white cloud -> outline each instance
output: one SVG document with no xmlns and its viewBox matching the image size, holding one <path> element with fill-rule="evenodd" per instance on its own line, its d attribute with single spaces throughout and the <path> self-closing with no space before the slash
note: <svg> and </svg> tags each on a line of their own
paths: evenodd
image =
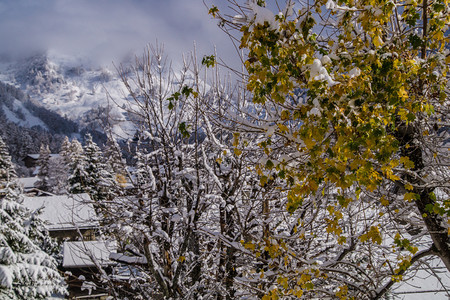
<svg viewBox="0 0 450 300">
<path fill-rule="evenodd" d="M 0 52 L 12 55 L 27 55 L 34 52 L 49 50 L 66 55 L 88 57 L 100 64 L 107 64 L 113 61 L 117 62 L 125 55 L 131 53 L 140 54 L 145 46 L 149 43 L 154 44 L 157 40 L 165 44 L 165 48 L 172 59 L 176 59 L 184 52 L 191 51 L 195 39 L 200 55 L 213 53 L 214 45 L 218 45 L 219 53 L 229 59 L 234 56 L 234 49 L 228 38 L 216 25 L 217 21 L 211 19 L 202 0 L 168 0 L 164 1 L 156 0 L 61 0 L 5 0 L 0 3 L 0 40 L 2 45 Z"/>
</svg>

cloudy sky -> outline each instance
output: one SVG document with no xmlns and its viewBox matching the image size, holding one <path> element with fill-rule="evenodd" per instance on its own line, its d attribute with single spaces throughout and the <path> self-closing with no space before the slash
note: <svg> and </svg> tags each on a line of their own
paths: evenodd
<svg viewBox="0 0 450 300">
<path fill-rule="evenodd" d="M 0 0 L 0 54 L 17 55 L 27 55 L 34 52 L 48 50 L 60 54 L 87 58 L 101 64 L 119 61 L 126 54 L 140 54 L 147 44 L 155 44 L 156 40 L 164 43 L 167 53 L 172 57 L 180 57 L 181 53 L 191 51 L 195 40 L 200 56 L 204 54 L 212 54 L 216 45 L 220 56 L 231 61 L 235 55 L 235 51 L 229 39 L 217 26 L 217 20 L 212 20 L 202 0 Z M 226 0 L 206 0 L 207 3 L 222 3 Z"/>
</svg>

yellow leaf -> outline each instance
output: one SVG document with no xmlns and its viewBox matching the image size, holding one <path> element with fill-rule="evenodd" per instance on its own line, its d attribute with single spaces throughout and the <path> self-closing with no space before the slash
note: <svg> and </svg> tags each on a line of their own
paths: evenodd
<svg viewBox="0 0 450 300">
<path fill-rule="evenodd" d="M 404 98 L 404 99 L 408 98 L 408 94 L 406 90 L 405 90 L 403 86 L 399 89 L 399 90 L 398 94 L 400 98 Z"/>
<path fill-rule="evenodd" d="M 379 35 L 377 35 L 373 37 L 373 42 L 376 48 L 378 48 L 382 45 L 384 44 L 384 43 Z"/>
<path fill-rule="evenodd" d="M 404 186 L 406 190 L 413 190 L 413 186 L 411 184 L 407 183 L 408 184 L 404 184 L 406 185 Z"/>
<path fill-rule="evenodd" d="M 315 142 L 311 139 L 313 138 L 306 138 L 304 139 L 303 140 L 303 141 L 308 149 L 311 149 L 315 146 Z"/>
<path fill-rule="evenodd" d="M 277 124 L 281 133 L 289 132 L 289 131 L 288 127 L 283 124 Z"/>
<path fill-rule="evenodd" d="M 362 241 L 360 242 L 365 242 L 369 240 L 369 238 L 372 242 L 373 243 L 381 244 L 382 240 L 382 238 L 378 228 L 378 226 L 371 226 L 369 231 L 365 234 L 362 235 L 358 238 Z"/>
<path fill-rule="evenodd" d="M 236 147 L 239 145 L 239 141 L 240 133 L 233 133 L 233 146 Z"/>
<path fill-rule="evenodd" d="M 338 239 L 338 243 L 339 245 L 343 245 L 346 241 L 346 237 L 344 236 L 340 236 Z"/>
<path fill-rule="evenodd" d="M 404 196 L 404 200 L 408 201 L 415 200 L 418 198 L 418 194 L 414 193 L 405 193 Z"/>
<path fill-rule="evenodd" d="M 289 119 L 290 115 L 290 112 L 287 110 L 283 110 L 281 114 L 281 120 L 285 120 Z"/>
<path fill-rule="evenodd" d="M 244 246 L 246 249 L 255 250 L 256 247 L 254 243 L 250 242 L 248 242 L 244 244 Z"/>
<path fill-rule="evenodd" d="M 384 206 L 388 206 L 389 205 L 389 201 L 383 196 L 382 198 L 381 196 L 380 203 Z"/>
<path fill-rule="evenodd" d="M 413 162 L 407 157 L 402 157 L 401 156 L 400 161 L 406 169 L 410 169 L 414 168 L 414 162 Z M 410 147 L 405 147 L 408 148 Z"/>
<path fill-rule="evenodd" d="M 261 186 L 265 186 L 265 185 L 268 181 L 268 180 L 267 176 L 263 176 L 265 175 L 261 176 L 260 180 L 260 184 Z"/>
</svg>

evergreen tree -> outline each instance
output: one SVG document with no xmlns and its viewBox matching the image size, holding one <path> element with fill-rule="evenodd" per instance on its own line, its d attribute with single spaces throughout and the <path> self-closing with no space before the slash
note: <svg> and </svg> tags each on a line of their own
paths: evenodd
<svg viewBox="0 0 450 300">
<path fill-rule="evenodd" d="M 12 168 L 12 163 L 10 157 L 8 153 L 8 149 L 2 138 L 0 136 L 0 183 L 8 183 L 10 182 L 12 178 L 16 178 L 16 173 L 13 167 Z M 0 190 L 1 189 L 5 188 L 2 186 L 0 186 Z"/>
<path fill-rule="evenodd" d="M 103 205 L 102 201 L 112 199 L 116 194 L 117 186 L 114 181 L 113 176 L 108 170 L 106 165 L 103 161 L 103 155 L 100 149 L 92 139 L 91 135 L 87 134 L 85 138 L 85 145 L 83 148 L 77 140 L 72 141 L 70 149 L 70 168 L 71 170 L 69 178 L 69 192 L 74 194 L 81 193 L 88 193 L 94 202 L 94 206 L 99 214 Z"/>
<path fill-rule="evenodd" d="M 83 148 L 81 144 L 78 140 L 73 140 L 70 146 L 70 150 L 69 157 L 70 161 L 69 165 L 70 169 L 70 173 L 68 181 L 69 185 L 69 192 L 75 194 L 87 192 L 85 186 L 86 188 L 86 174 L 85 170 L 87 162 L 85 157 Z"/>
<path fill-rule="evenodd" d="M 86 159 L 85 178 L 84 183 L 86 191 L 98 206 L 98 208 L 102 206 L 102 201 L 113 198 L 115 194 L 115 186 L 112 174 L 108 170 L 106 165 L 103 161 L 103 155 L 99 147 L 93 140 L 91 134 L 86 134 L 85 141 L 84 151 Z"/>
<path fill-rule="evenodd" d="M 63 160 L 64 163 L 68 166 L 70 165 L 70 161 L 71 161 L 70 157 L 71 149 L 71 144 L 68 137 L 66 136 L 65 136 L 61 145 L 60 151 L 60 155 Z"/>
<path fill-rule="evenodd" d="M 52 159 L 50 163 L 51 167 L 51 171 L 50 171 L 52 179 L 52 192 L 56 194 L 66 194 L 69 188 L 68 183 L 69 176 L 70 156 L 70 148 L 71 144 L 67 136 L 66 136 L 61 144 L 61 148 L 59 157 Z"/>
<path fill-rule="evenodd" d="M 49 171 L 50 181 L 50 191 L 55 194 L 61 195 L 67 193 L 68 185 L 68 166 L 65 162 L 65 158 L 61 157 L 55 157 L 50 160 L 50 167 Z"/>
<path fill-rule="evenodd" d="M 16 181 L 16 177 L 10 157 L 6 150 L 6 146 L 0 137 L 0 255 L 0 299 L 40 299 L 47 298 L 55 293 L 64 293 L 65 289 L 62 283 L 62 278 L 57 270 L 55 261 L 50 255 L 43 251 L 42 246 L 48 249 L 50 239 L 43 229 L 42 222 L 36 215 L 32 213 L 21 204 L 22 191 Z"/>
<path fill-rule="evenodd" d="M 50 151 L 49 147 L 42 144 L 40 148 L 40 152 L 39 157 L 37 162 L 37 166 L 39 167 L 38 175 L 39 181 L 36 182 L 35 186 L 39 189 L 43 191 L 50 191 L 52 187 L 51 188 L 50 168 Z"/>
<path fill-rule="evenodd" d="M 117 141 L 113 136 L 110 131 L 107 136 L 108 136 L 106 144 L 104 150 L 104 162 L 108 171 L 112 174 L 115 181 L 120 185 L 124 185 L 126 182 L 126 165 L 122 157 L 121 149 Z"/>
</svg>

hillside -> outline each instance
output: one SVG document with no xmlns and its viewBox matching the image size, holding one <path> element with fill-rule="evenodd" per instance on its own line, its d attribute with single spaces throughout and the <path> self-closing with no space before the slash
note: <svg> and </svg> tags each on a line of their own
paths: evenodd
<svg viewBox="0 0 450 300">
<path fill-rule="evenodd" d="M 119 107 L 123 101 L 123 96 L 121 92 L 123 86 L 115 71 L 110 68 L 93 68 L 79 59 L 41 53 L 18 61 L 4 61 L 0 63 L 0 81 L 18 88 L 14 93 L 18 94 L 22 93 L 24 98 L 29 98 L 27 103 L 19 96 L 21 104 L 10 99 L 7 110 L 3 109 L 9 120 L 26 127 L 31 127 L 38 125 L 47 130 L 69 135 L 68 131 L 77 132 L 73 128 L 68 130 L 57 128 L 51 125 L 55 120 L 58 124 L 60 120 L 57 116 L 67 119 L 77 124 L 81 133 L 85 131 L 95 131 L 102 132 L 105 125 L 112 125 L 119 134 L 124 134 L 125 112 Z M 54 113 L 50 114 L 43 112 L 43 108 Z M 109 98 L 118 103 L 112 103 Z M 19 113 L 26 114 L 26 118 Z"/>
</svg>

